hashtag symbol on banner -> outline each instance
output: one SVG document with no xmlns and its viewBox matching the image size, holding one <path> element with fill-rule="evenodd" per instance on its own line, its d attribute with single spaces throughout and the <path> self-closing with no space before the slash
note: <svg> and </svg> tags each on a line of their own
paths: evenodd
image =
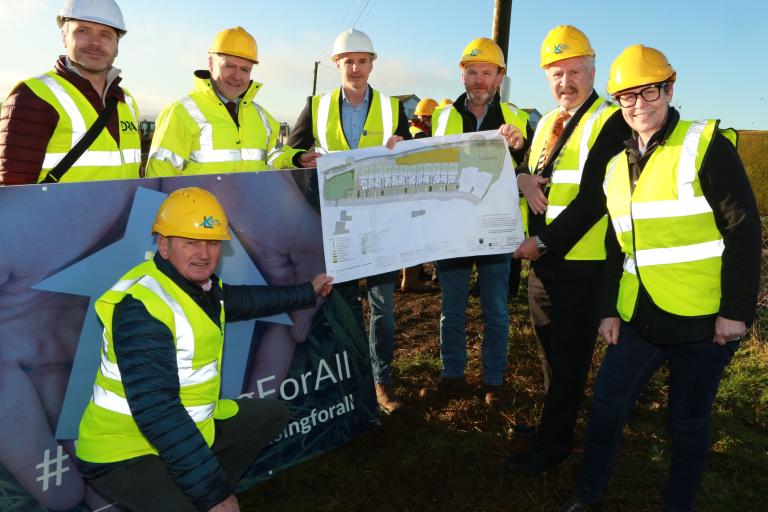
<svg viewBox="0 0 768 512">
<path fill-rule="evenodd" d="M 47 492 L 49 485 L 49 481 L 54 478 L 56 487 L 62 486 L 62 477 L 65 472 L 70 471 L 70 467 L 63 465 L 64 461 L 69 458 L 69 455 L 64 453 L 63 448 L 60 444 L 57 448 L 56 457 L 53 459 L 50 458 L 50 449 L 45 449 L 42 463 L 36 465 L 36 469 L 42 469 L 42 474 L 35 479 L 39 482 L 42 482 L 42 488 L 43 492 Z M 55 466 L 54 470 L 50 471 L 51 466 Z"/>
</svg>

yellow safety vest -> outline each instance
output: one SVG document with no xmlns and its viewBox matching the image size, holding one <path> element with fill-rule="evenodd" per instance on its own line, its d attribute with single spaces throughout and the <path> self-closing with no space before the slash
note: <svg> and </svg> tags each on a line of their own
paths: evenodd
<svg viewBox="0 0 768 512">
<path fill-rule="evenodd" d="M 113 344 L 112 318 L 115 307 L 127 294 L 142 302 L 152 316 L 166 325 L 173 334 L 176 350 L 181 402 L 210 447 L 213 443 L 215 434 L 214 419 L 225 419 L 237 413 L 237 404 L 230 400 L 219 400 L 225 316 L 222 303 L 220 321 L 221 327 L 217 326 L 181 288 L 155 266 L 154 261 L 147 261 L 135 267 L 127 273 L 108 291 L 97 300 L 95 309 L 104 326 L 100 366 L 95 379 L 92 397 L 81 420 L 76 455 L 86 461 L 98 463 L 114 462 L 148 454 L 157 454 L 155 448 L 143 435 L 134 421 L 126 399 Z"/>
<path fill-rule="evenodd" d="M 227 109 L 216 92 L 210 79 L 195 77 L 195 89 L 184 97 L 165 108 L 158 117 L 147 163 L 147 177 L 240 172 L 250 172 L 293 167 L 292 158 L 298 151 L 285 147 L 280 152 L 275 151 L 279 132 L 279 123 L 262 107 L 252 100 L 262 85 L 253 81 L 241 99 L 238 108 L 238 126 L 234 122 Z"/>
<path fill-rule="evenodd" d="M 420 133 L 424 133 L 425 135 L 430 136 L 430 134 L 429 134 L 422 129 L 418 127 L 414 126 L 410 126 L 409 129 L 410 134 L 414 137 Z"/>
<path fill-rule="evenodd" d="M 112 137 L 107 129 L 102 130 L 91 145 L 62 177 L 59 182 L 74 182 L 139 178 L 141 162 L 140 137 L 138 130 L 138 110 L 135 100 L 124 88 L 125 102 L 118 102 L 117 111 L 120 127 L 119 145 Z M 84 95 L 71 82 L 51 71 L 39 76 L 23 81 L 36 95 L 49 104 L 57 111 L 59 120 L 47 146 L 42 168 L 37 180 L 39 184 L 86 133 L 95 122 L 99 114 Z"/>
<path fill-rule="evenodd" d="M 718 122 L 713 120 L 692 122 L 680 120 L 665 143 L 656 147 L 646 164 L 633 192 L 630 187 L 629 168 L 626 153 L 622 152 L 609 162 L 604 187 L 612 223 L 625 258 L 617 306 L 620 317 L 629 322 L 635 310 L 640 280 L 655 304 L 663 310 L 679 316 L 713 315 L 719 311 L 721 292 L 721 258 L 724 247 L 722 236 L 717 228 L 712 210 L 701 189 L 699 174 L 704 157 L 713 139 Z"/>
<path fill-rule="evenodd" d="M 462 116 L 453 105 L 446 105 L 435 110 L 432 115 L 432 136 L 440 136 L 464 133 Z M 529 116 L 526 112 L 511 105 L 503 102 L 500 105 L 505 124 L 509 124 L 514 126 L 520 130 L 525 138 L 527 132 L 527 127 Z"/>
<path fill-rule="evenodd" d="M 545 223 L 550 224 L 575 198 L 579 191 L 585 163 L 589 153 L 606 121 L 617 111 L 618 107 L 598 97 L 589 107 L 579 121 L 553 163 L 553 172 L 550 178 L 551 184 L 548 195 L 548 204 L 545 216 Z M 608 216 L 604 216 L 575 244 L 565 256 L 565 260 L 604 260 L 606 255 L 605 248 L 605 236 Z M 530 173 L 534 174 L 560 108 L 548 112 L 539 122 L 532 141 L 528 164 Z"/>
<path fill-rule="evenodd" d="M 351 149 L 343 132 L 339 102 L 341 87 L 328 93 L 312 97 L 312 120 L 313 134 L 317 148 L 321 149 L 327 153 L 337 151 L 346 151 Z M 357 148 L 371 147 L 382 145 L 395 133 L 399 119 L 399 101 L 373 89 L 370 107 Z"/>
</svg>

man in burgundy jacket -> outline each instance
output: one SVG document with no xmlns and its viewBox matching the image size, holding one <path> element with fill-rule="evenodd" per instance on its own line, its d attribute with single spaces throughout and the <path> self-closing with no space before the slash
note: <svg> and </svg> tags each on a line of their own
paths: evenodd
<svg viewBox="0 0 768 512">
<path fill-rule="evenodd" d="M 3 104 L 0 114 L 0 185 L 38 183 L 84 134 L 104 108 L 108 97 L 115 96 L 118 106 L 108 119 L 106 128 L 87 153 L 70 168 L 66 181 L 139 177 L 140 159 L 138 124 L 138 110 L 132 97 L 120 87 L 120 71 L 112 65 L 117 54 L 119 40 L 126 32 L 122 14 L 114 0 L 65 0 L 57 19 L 66 53 L 56 61 L 53 71 L 19 83 Z M 67 129 L 73 135 L 67 138 Z"/>
</svg>

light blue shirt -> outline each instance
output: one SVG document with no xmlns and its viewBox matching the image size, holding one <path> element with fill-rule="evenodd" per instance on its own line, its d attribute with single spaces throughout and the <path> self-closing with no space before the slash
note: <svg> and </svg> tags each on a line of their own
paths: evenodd
<svg viewBox="0 0 768 512">
<path fill-rule="evenodd" d="M 369 86 L 367 86 L 363 97 L 364 98 L 360 105 L 354 106 L 349 103 L 343 88 L 341 88 L 342 99 L 341 110 L 341 120 L 344 133 L 351 149 L 356 149 L 363 134 L 363 130 L 368 113 L 369 97 Z"/>
</svg>

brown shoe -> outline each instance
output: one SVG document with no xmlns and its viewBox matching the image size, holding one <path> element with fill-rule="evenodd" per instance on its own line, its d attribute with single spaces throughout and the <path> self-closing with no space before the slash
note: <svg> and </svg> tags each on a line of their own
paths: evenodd
<svg viewBox="0 0 768 512">
<path fill-rule="evenodd" d="M 484 401 L 486 405 L 490 408 L 497 408 L 503 405 L 503 400 L 502 396 L 503 392 L 503 385 L 484 385 L 485 392 Z"/>
<path fill-rule="evenodd" d="M 391 414 L 402 407 L 402 402 L 398 399 L 393 390 L 391 383 L 381 383 L 383 384 L 376 383 L 375 386 L 376 396 L 378 404 L 382 412 L 386 414 Z"/>
<path fill-rule="evenodd" d="M 434 291 L 433 287 L 421 280 L 420 275 L 421 270 L 419 266 L 403 269 L 403 276 L 401 286 L 401 290 L 405 292 L 417 292 Z"/>
<path fill-rule="evenodd" d="M 455 378 L 449 378 L 441 377 L 437 383 L 423 388 L 419 392 L 420 398 L 430 399 L 435 398 L 452 398 L 464 394 L 468 391 L 467 383 L 465 377 Z"/>
</svg>

